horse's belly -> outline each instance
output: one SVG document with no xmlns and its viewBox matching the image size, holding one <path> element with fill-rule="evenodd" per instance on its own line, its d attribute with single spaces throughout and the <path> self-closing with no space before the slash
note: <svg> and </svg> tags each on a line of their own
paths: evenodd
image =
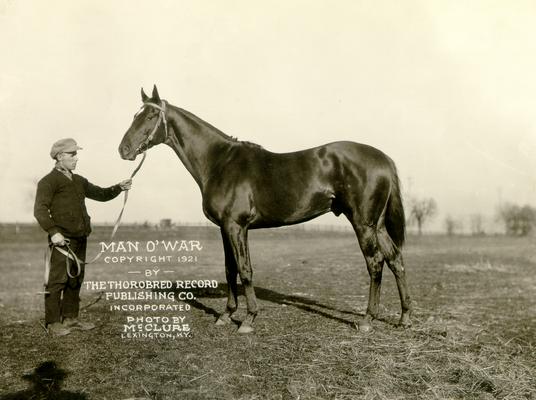
<svg viewBox="0 0 536 400">
<path fill-rule="evenodd" d="M 311 219 L 330 211 L 334 196 L 332 191 L 328 189 L 307 190 L 300 193 L 298 191 L 286 190 L 277 190 L 273 189 L 271 193 L 264 192 L 261 196 L 257 194 L 254 196 L 255 212 L 255 217 L 252 222 L 252 225 L 269 226 L 277 226 L 300 223 Z"/>
</svg>

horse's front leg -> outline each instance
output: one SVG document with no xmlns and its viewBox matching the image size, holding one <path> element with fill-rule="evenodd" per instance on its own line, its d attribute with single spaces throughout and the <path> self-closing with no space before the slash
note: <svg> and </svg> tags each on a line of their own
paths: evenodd
<svg viewBox="0 0 536 400">
<path fill-rule="evenodd" d="M 225 325 L 231 323 L 231 316 L 237 309 L 238 304 L 237 299 L 238 294 L 237 281 L 237 275 L 238 273 L 237 266 L 230 239 L 224 229 L 221 229 L 221 233 L 223 242 L 225 258 L 226 277 L 227 285 L 227 302 L 226 309 L 216 322 L 216 325 Z"/>
<path fill-rule="evenodd" d="M 229 241 L 237 268 L 245 293 L 247 305 L 247 314 L 238 331 L 240 333 L 249 333 L 253 332 L 253 323 L 258 311 L 256 298 L 253 285 L 252 276 L 252 270 L 249 252 L 248 241 L 247 236 L 248 232 L 246 227 L 243 227 L 233 222 L 225 224 L 224 231 Z"/>
</svg>

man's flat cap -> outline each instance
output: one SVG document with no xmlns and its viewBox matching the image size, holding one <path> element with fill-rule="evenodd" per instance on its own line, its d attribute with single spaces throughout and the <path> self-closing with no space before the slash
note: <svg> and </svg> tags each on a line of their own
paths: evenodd
<svg viewBox="0 0 536 400">
<path fill-rule="evenodd" d="M 71 138 L 64 138 L 66 139 L 61 139 L 55 142 L 52 146 L 50 153 L 51 158 L 55 159 L 57 155 L 61 153 L 65 153 L 74 152 L 83 149 L 78 146 L 75 140 Z"/>
</svg>

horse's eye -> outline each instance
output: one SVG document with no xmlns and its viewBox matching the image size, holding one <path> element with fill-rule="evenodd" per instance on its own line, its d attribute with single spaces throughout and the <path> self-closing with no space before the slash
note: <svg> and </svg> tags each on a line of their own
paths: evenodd
<svg viewBox="0 0 536 400">
<path fill-rule="evenodd" d="M 148 115 L 146 119 L 148 120 L 152 120 L 155 116 L 154 114 L 152 115 Z"/>
</svg>

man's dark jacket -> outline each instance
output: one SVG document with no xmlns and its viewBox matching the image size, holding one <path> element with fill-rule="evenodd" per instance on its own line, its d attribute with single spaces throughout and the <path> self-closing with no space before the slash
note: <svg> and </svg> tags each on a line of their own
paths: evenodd
<svg viewBox="0 0 536 400">
<path fill-rule="evenodd" d="M 34 215 L 41 227 L 51 236 L 58 232 L 68 237 L 77 237 L 88 236 L 91 231 L 90 220 L 85 203 L 85 197 L 99 201 L 108 201 L 118 196 L 122 190 L 118 184 L 107 188 L 102 188 L 92 184 L 85 178 L 79 175 L 73 174 L 71 180 L 57 169 L 53 169 L 50 173 L 41 179 L 38 184 L 34 209 Z"/>
</svg>

